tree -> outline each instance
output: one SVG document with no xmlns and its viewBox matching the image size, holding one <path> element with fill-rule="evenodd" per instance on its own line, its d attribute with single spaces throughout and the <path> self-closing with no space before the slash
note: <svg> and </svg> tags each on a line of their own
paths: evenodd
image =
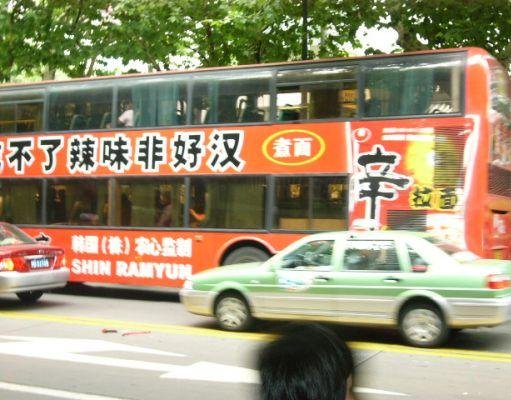
<svg viewBox="0 0 511 400">
<path fill-rule="evenodd" d="M 119 22 L 115 29 L 115 38 L 107 55 L 121 58 L 125 64 L 131 59 L 143 60 L 156 70 L 171 68 L 173 62 L 188 64 L 194 59 L 202 67 L 291 60 L 301 58 L 302 18 L 302 4 L 295 0 L 275 0 L 271 2 L 264 0 L 184 0 L 176 1 L 154 0 L 122 0 L 115 7 L 114 15 Z M 364 23 L 372 25 L 376 23 L 381 11 L 372 0 L 309 0 L 309 41 L 312 57 L 339 55 L 345 54 L 343 47 L 346 43 L 357 44 L 355 32 Z"/>
<path fill-rule="evenodd" d="M 0 51 L 2 55 L 0 59 L 0 81 L 9 81 L 12 76 L 21 73 L 46 73 L 46 78 L 51 78 L 56 70 L 60 70 L 71 76 L 89 76 L 94 72 L 97 59 L 100 55 L 105 42 L 108 38 L 108 27 L 111 23 L 106 16 L 110 0 L 0 0 Z"/>
<path fill-rule="evenodd" d="M 33 29 L 30 29 L 30 18 L 27 14 L 27 9 L 34 5 L 32 1 L 14 1 L 0 0 L 0 82 L 9 81 L 10 77 L 24 70 L 25 66 L 30 63 L 30 55 L 24 42 L 24 37 L 31 37 L 27 34 Z"/>
<path fill-rule="evenodd" d="M 99 0 L 0 0 L 0 82 L 7 81 L 17 74 L 42 74 L 51 79 L 57 69 L 72 77 L 87 76 L 109 73 L 106 58 L 117 58 L 125 65 L 134 60 L 148 64 L 153 71 L 196 66 L 204 67 L 295 60 L 302 58 L 302 3 L 307 1 L 308 9 L 307 29 L 309 58 L 345 56 L 347 44 L 358 46 L 356 35 L 358 28 L 375 26 L 395 28 L 399 35 L 398 43 L 403 50 L 468 46 L 479 46 L 487 49 L 505 65 L 509 67 L 511 60 L 511 0 L 379 0 Z"/>
<path fill-rule="evenodd" d="M 405 51 L 417 50 L 427 48 L 433 49 L 472 46 L 484 48 L 494 55 L 508 70 L 511 62 L 511 0 L 412 0 L 408 1 L 388 0 L 387 5 L 389 18 L 379 25 L 395 28 L 399 34 L 398 45 Z"/>
</svg>

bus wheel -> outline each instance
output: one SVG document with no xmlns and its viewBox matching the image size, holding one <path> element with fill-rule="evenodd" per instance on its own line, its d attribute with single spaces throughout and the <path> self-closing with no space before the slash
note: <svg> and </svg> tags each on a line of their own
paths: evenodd
<svg viewBox="0 0 511 400">
<path fill-rule="evenodd" d="M 417 347 L 435 347 L 444 343 L 447 339 L 449 334 L 449 330 L 440 311 L 433 305 L 425 303 L 416 303 L 405 307 L 401 314 L 399 326 L 402 335 L 406 342 Z"/>
<path fill-rule="evenodd" d="M 241 247 L 231 252 L 224 260 L 223 265 L 228 265 L 233 264 L 253 262 L 264 261 L 268 259 L 269 257 L 268 253 L 262 250 L 255 247 L 250 247 Z"/>
<path fill-rule="evenodd" d="M 215 316 L 221 328 L 228 331 L 242 331 L 248 329 L 252 323 L 253 319 L 250 312 L 247 302 L 243 299 L 241 295 L 234 293 L 226 293 L 220 297 L 216 303 L 215 310 Z"/>
<path fill-rule="evenodd" d="M 37 301 L 43 294 L 43 292 L 42 291 L 35 290 L 33 291 L 16 292 L 17 297 L 23 302 L 26 303 L 33 303 Z"/>
</svg>

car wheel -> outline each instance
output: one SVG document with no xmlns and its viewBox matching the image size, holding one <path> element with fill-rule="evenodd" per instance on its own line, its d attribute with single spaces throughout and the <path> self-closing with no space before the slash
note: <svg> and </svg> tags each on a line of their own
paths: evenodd
<svg viewBox="0 0 511 400">
<path fill-rule="evenodd" d="M 227 294 L 221 296 L 216 303 L 215 310 L 215 316 L 220 327 L 225 330 L 232 331 L 242 331 L 249 328 L 253 321 L 247 302 L 240 295 L 232 294 Z"/>
<path fill-rule="evenodd" d="M 268 253 L 260 249 L 253 247 L 240 247 L 229 254 L 224 260 L 223 265 L 228 265 L 232 264 L 253 262 L 264 261 L 268 259 L 269 257 Z"/>
<path fill-rule="evenodd" d="M 435 306 L 428 304 L 413 304 L 404 308 L 401 316 L 399 326 L 401 334 L 407 343 L 417 347 L 435 347 L 440 345 L 446 341 L 449 334 L 449 330 L 440 311 Z"/>
<path fill-rule="evenodd" d="M 43 292 L 41 291 L 36 290 L 32 291 L 28 291 L 20 292 L 16 293 L 16 294 L 21 301 L 25 303 L 33 303 L 37 301 L 43 294 Z"/>
</svg>

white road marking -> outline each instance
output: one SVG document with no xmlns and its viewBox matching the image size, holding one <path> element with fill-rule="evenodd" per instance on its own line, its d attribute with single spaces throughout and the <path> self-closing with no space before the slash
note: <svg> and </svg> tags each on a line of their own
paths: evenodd
<svg viewBox="0 0 511 400">
<path fill-rule="evenodd" d="M 88 352 L 126 352 L 184 358 L 185 354 L 170 352 L 100 340 L 15 336 L 0 336 L 0 339 L 7 340 L 0 344 L 0 354 L 10 355 L 41 359 L 97 365 L 161 372 L 160 378 L 199 381 L 257 384 L 259 383 L 259 372 L 253 369 L 202 361 L 187 365 L 179 365 L 167 363 L 152 362 L 123 358 L 119 358 L 82 354 Z M 83 394 L 5 383 L 0 382 L 0 389 L 24 391 L 67 399 L 88 400 L 110 400 L 114 398 Z M 396 396 L 408 396 L 407 394 L 362 387 L 357 387 L 353 390 L 359 393 L 363 393 Z M 57 395 L 49 392 L 62 393 Z M 86 396 L 84 397 L 71 397 L 73 396 Z"/>
<path fill-rule="evenodd" d="M 376 389 L 360 387 L 354 387 L 353 391 L 357 393 L 372 394 L 384 395 L 395 396 L 409 396 L 408 394 L 397 392 L 387 391 Z"/>
<path fill-rule="evenodd" d="M 3 390 L 16 392 L 33 394 L 63 399 L 72 400 L 128 400 L 121 398 L 87 394 L 83 393 L 72 392 L 61 390 L 50 389 L 41 387 L 22 385 L 4 382 L 0 382 L 0 390 Z"/>
</svg>

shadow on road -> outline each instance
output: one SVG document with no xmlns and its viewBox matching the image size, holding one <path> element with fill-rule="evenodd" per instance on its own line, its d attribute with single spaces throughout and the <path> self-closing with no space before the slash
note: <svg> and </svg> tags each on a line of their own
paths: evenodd
<svg viewBox="0 0 511 400">
<path fill-rule="evenodd" d="M 70 283 L 65 287 L 58 290 L 54 290 L 53 293 L 58 293 L 71 295 L 95 297 L 116 298 L 122 299 L 137 300 L 137 299 L 151 301 L 179 302 L 179 295 L 177 289 L 157 288 L 130 287 L 121 285 L 117 286 L 109 285 L 107 286 L 77 283 Z"/>
</svg>

